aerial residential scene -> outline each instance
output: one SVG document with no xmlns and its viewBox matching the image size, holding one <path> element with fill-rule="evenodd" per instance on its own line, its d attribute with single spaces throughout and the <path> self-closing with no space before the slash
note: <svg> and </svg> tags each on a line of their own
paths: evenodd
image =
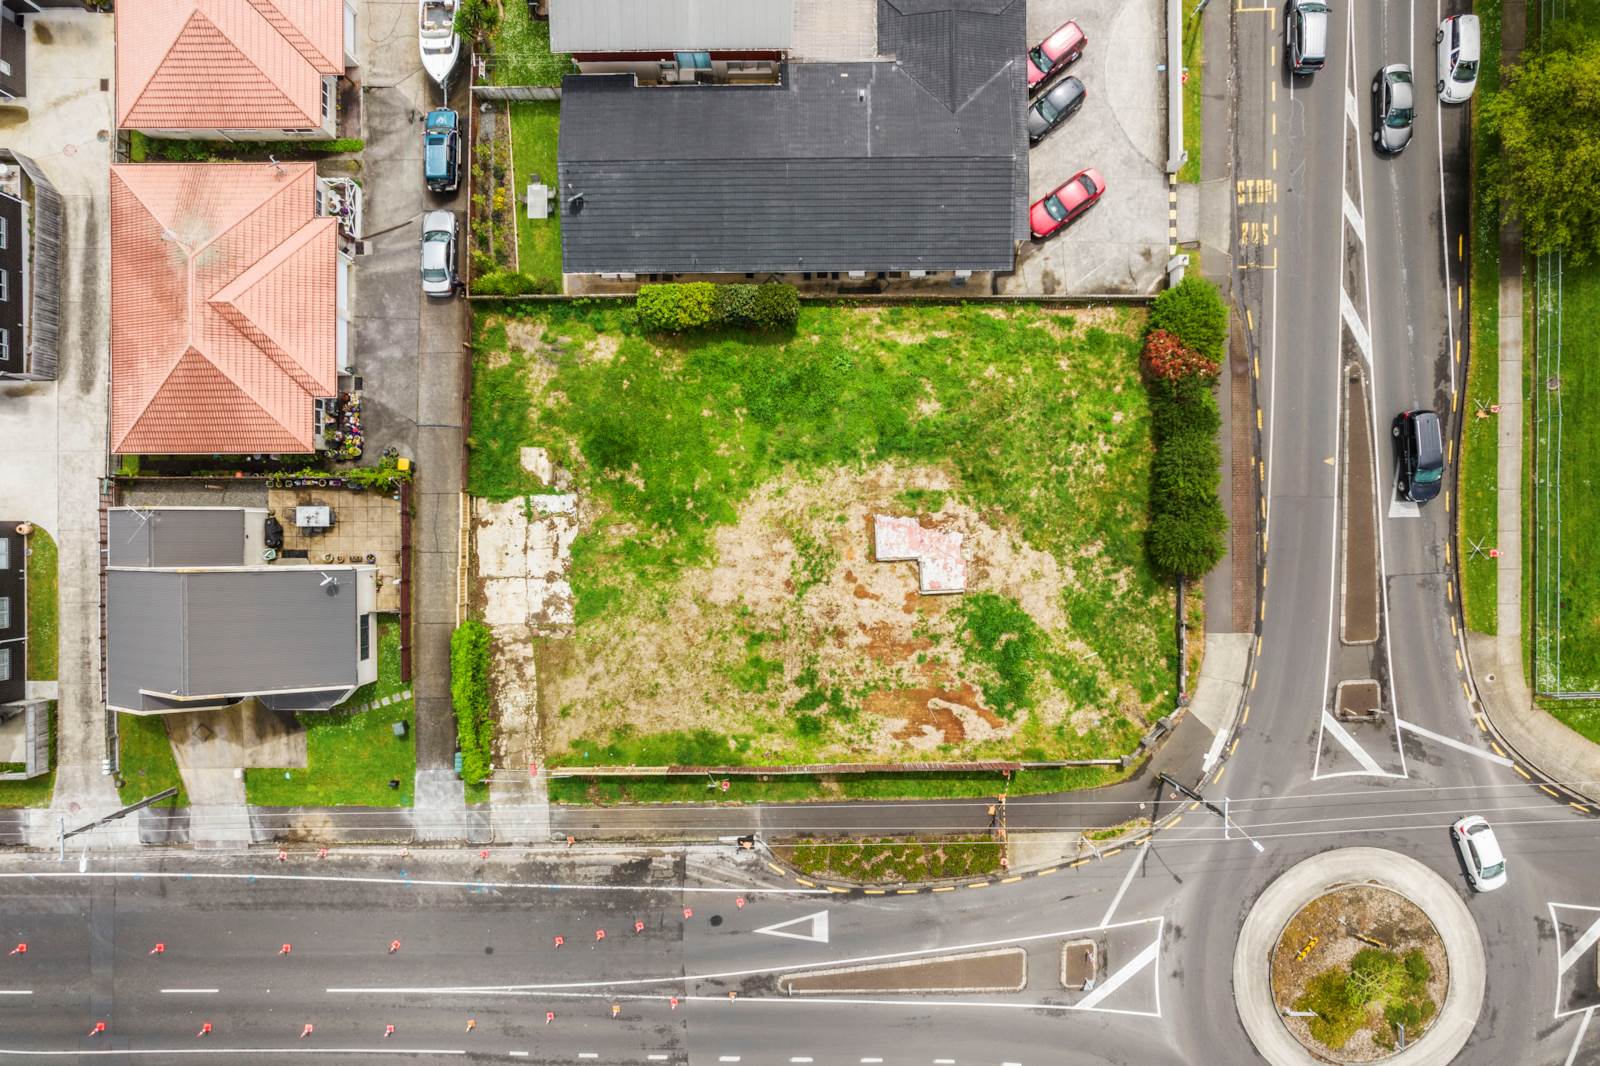
<svg viewBox="0 0 1600 1066">
<path fill-rule="evenodd" d="M 567 1066 L 1600 1065 L 1600 551 L 1600 196 L 1600 0 L 408 0 L 0 0 L 0 1062 L 531 1062 Z"/>
</svg>

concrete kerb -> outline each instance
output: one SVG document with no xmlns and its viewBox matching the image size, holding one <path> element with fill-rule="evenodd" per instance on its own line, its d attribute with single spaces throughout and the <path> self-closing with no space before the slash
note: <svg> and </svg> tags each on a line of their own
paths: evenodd
<svg viewBox="0 0 1600 1066">
<path fill-rule="evenodd" d="M 1399 853 L 1375 848 L 1348 848 L 1326 852 L 1295 865 L 1272 882 L 1251 907 L 1237 940 L 1233 964 L 1233 992 L 1240 1019 L 1256 1050 L 1273 1066 L 1311 1066 L 1327 1061 L 1313 1056 L 1289 1031 L 1280 1018 L 1270 982 L 1270 957 L 1285 926 L 1306 903 L 1332 890 L 1366 884 L 1383 886 L 1402 894 L 1424 912 L 1443 941 L 1450 976 L 1444 1004 L 1423 1037 L 1403 1051 L 1382 1061 L 1391 1066 L 1445 1066 L 1461 1051 L 1476 1025 L 1486 986 L 1486 955 L 1474 918 L 1449 884 L 1421 863 Z M 1348 877 L 1349 870 L 1365 871 L 1364 878 Z"/>
</svg>

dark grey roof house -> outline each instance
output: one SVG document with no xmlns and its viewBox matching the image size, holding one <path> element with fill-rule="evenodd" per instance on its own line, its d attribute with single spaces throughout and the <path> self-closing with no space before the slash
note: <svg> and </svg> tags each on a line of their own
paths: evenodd
<svg viewBox="0 0 1600 1066">
<path fill-rule="evenodd" d="M 1012 269 L 1017 241 L 1027 237 L 1025 0 L 878 0 L 878 58 L 865 62 L 787 64 L 780 85 L 643 87 L 626 76 L 570 76 L 563 83 L 559 168 L 564 272 L 575 274 L 670 274 L 880 271 L 1006 271 Z"/>
<path fill-rule="evenodd" d="M 57 376 L 60 305 L 61 240 L 65 227 L 64 201 L 33 161 L 10 150 L 0 149 L 0 379 L 47 380 Z"/>
<path fill-rule="evenodd" d="M 16 521 L 0 522 L 0 705 L 24 699 L 26 692 L 27 649 L 26 570 L 27 538 L 17 530 L 24 524 Z"/>
<path fill-rule="evenodd" d="M 106 690 L 109 708 L 136 713 L 180 712 L 228 706 L 252 697 L 274 710 L 326 710 L 347 699 L 358 686 L 376 679 L 376 568 L 371 566 L 274 564 L 262 561 L 266 510 L 234 508 L 111 508 L 108 517 Z"/>
</svg>

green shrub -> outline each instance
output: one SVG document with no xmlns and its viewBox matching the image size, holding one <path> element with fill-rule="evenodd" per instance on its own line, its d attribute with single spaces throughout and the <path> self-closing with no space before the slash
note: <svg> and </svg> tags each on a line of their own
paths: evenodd
<svg viewBox="0 0 1600 1066">
<path fill-rule="evenodd" d="M 489 694 L 489 674 L 491 650 L 491 635 L 487 626 L 477 620 L 467 620 L 453 632 L 451 642 L 451 699 L 457 721 L 458 747 L 462 754 L 462 777 L 466 782 L 475 784 L 486 780 L 492 769 L 492 749 L 494 733 Z"/>
<path fill-rule="evenodd" d="M 1161 572 L 1176 577 L 1193 579 L 1204 575 L 1221 560 L 1224 550 L 1224 537 L 1228 522 L 1218 506 L 1214 508 L 1197 508 L 1192 516 L 1176 511 L 1158 513 L 1152 519 L 1148 537 L 1148 548 L 1152 565 Z"/>
<path fill-rule="evenodd" d="M 677 333 L 706 327 L 717 322 L 717 302 L 716 285 L 704 282 L 691 283 L 646 285 L 641 287 L 636 302 L 636 311 L 641 327 L 647 331 Z"/>
<path fill-rule="evenodd" d="M 798 320 L 800 308 L 799 294 L 793 285 L 768 281 L 756 287 L 751 323 L 757 328 L 771 330 L 792 328 Z"/>
<path fill-rule="evenodd" d="M 1179 510 L 1181 506 L 1202 503 L 1216 497 L 1220 482 L 1220 450 L 1215 436 L 1201 432 L 1187 431 L 1170 436 L 1157 452 L 1152 463 L 1152 491 L 1165 505 L 1163 509 L 1168 511 Z"/>
<path fill-rule="evenodd" d="M 757 286 L 744 284 L 722 284 L 715 287 L 715 310 L 716 322 L 742 326 L 754 325 Z"/>
<path fill-rule="evenodd" d="M 1365 1019 L 1364 1005 L 1351 1001 L 1348 972 L 1337 969 L 1328 969 L 1312 978 L 1305 993 L 1294 1002 L 1294 1010 L 1314 1011 L 1317 1016 L 1309 1020 L 1308 1026 L 1313 1037 L 1329 1048 L 1336 1050 L 1343 1047 L 1362 1026 Z"/>
<path fill-rule="evenodd" d="M 1164 291 L 1154 300 L 1149 321 L 1150 331 L 1163 330 L 1176 336 L 1184 347 L 1194 350 L 1212 362 L 1220 363 L 1225 356 L 1228 333 L 1229 313 L 1216 288 L 1197 274 L 1188 274 L 1178 285 Z"/>
<path fill-rule="evenodd" d="M 131 162 L 137 163 L 146 161 L 148 153 L 149 139 L 146 135 L 137 130 L 132 130 L 129 137 L 129 158 Z"/>
<path fill-rule="evenodd" d="M 513 296 L 556 291 L 552 285 L 516 271 L 506 270 L 494 270 L 477 276 L 472 283 L 471 290 L 473 294 L 496 296 Z M 474 252 L 474 257 L 483 253 Z"/>
</svg>

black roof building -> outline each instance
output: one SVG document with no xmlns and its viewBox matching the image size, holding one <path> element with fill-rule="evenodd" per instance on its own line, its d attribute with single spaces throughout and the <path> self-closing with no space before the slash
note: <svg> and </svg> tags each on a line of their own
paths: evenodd
<svg viewBox="0 0 1600 1066">
<path fill-rule="evenodd" d="M 0 147 L 0 379 L 47 380 L 57 377 L 60 310 L 61 241 L 64 231 L 64 200 L 30 158 Z"/>
<path fill-rule="evenodd" d="M 1027 157 L 1025 128 L 1025 0 L 878 0 L 878 59 L 860 62 L 788 64 L 777 86 L 636 87 L 630 75 L 578 75 L 564 79 L 559 160 L 564 270 L 569 273 L 733 273 L 1012 269 L 1017 240 L 1027 238 Z"/>
</svg>

